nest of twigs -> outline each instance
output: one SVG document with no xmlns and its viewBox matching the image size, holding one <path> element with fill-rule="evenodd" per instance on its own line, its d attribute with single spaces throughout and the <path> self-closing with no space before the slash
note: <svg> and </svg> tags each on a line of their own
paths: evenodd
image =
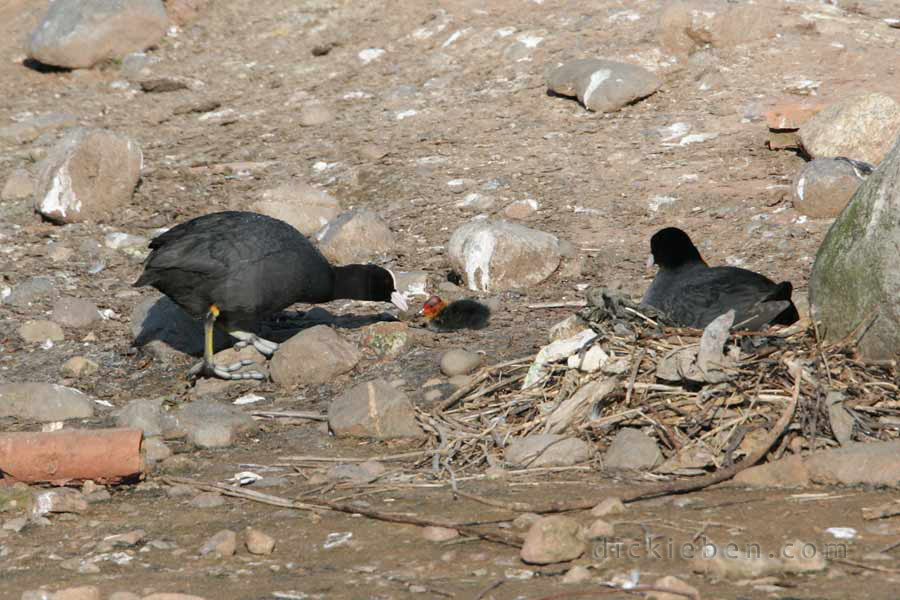
<svg viewBox="0 0 900 600">
<path fill-rule="evenodd" d="M 432 435 L 431 467 L 435 475 L 460 476 L 504 463 L 504 450 L 513 439 L 541 432 L 579 437 L 601 451 L 621 428 L 639 428 L 655 438 L 665 460 L 653 470 L 664 474 L 697 475 L 721 470 L 758 449 L 795 394 L 797 402 L 792 419 L 777 444 L 768 451 L 766 459 L 858 442 L 900 437 L 900 383 L 894 361 L 864 362 L 857 357 L 852 339 L 826 346 L 818 338 L 816 327 L 805 320 L 788 328 L 761 333 L 729 331 L 730 322 L 710 325 L 705 331 L 669 327 L 664 319 L 605 289 L 593 289 L 588 292 L 588 306 L 569 319 L 569 332 L 581 332 L 542 349 L 538 354 L 484 368 L 433 412 L 420 413 L 420 422 Z"/>
</svg>

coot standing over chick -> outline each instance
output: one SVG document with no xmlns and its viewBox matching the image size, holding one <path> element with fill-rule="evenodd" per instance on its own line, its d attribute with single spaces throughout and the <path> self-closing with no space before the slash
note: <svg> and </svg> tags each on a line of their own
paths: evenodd
<svg viewBox="0 0 900 600">
<path fill-rule="evenodd" d="M 792 286 L 790 282 L 775 283 L 763 275 L 742 268 L 726 266 L 709 267 L 685 231 L 670 226 L 655 233 L 651 239 L 652 260 L 660 268 L 640 303 L 657 308 L 680 326 L 703 328 L 716 318 L 731 309 L 735 310 L 735 327 L 755 331 L 772 324 L 790 325 L 799 319 L 799 314 L 791 300 Z"/>
<path fill-rule="evenodd" d="M 421 313 L 425 318 L 427 328 L 439 332 L 446 332 L 464 329 L 481 329 L 487 326 L 491 310 L 485 305 L 471 299 L 463 299 L 448 303 L 434 294 L 424 304 Z"/>
<path fill-rule="evenodd" d="M 228 333 L 239 340 L 238 345 L 251 344 L 264 355 L 271 356 L 279 345 L 245 330 L 248 326 L 295 303 L 323 303 L 338 299 L 348 299 L 392 302 L 403 311 L 408 310 L 404 296 L 397 291 L 393 274 L 387 269 L 369 264 L 357 264 L 334 267 L 305 236 L 284 221 L 252 212 L 226 211 L 201 216 L 180 224 L 150 241 L 151 252 L 144 264 L 144 272 L 133 285 L 137 287 L 149 285 L 166 295 L 192 316 L 204 320 L 204 360 L 189 371 L 190 376 L 207 376 L 225 379 L 262 378 L 260 373 L 234 373 L 251 360 L 224 367 L 213 364 L 213 327 L 217 324 Z"/>
</svg>

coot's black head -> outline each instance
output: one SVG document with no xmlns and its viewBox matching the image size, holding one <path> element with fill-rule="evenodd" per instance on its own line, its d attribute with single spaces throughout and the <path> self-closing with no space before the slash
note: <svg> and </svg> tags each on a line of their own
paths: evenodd
<svg viewBox="0 0 900 600">
<path fill-rule="evenodd" d="M 371 264 L 354 264 L 335 268 L 335 298 L 375 301 L 391 302 L 405 312 L 408 308 L 404 295 L 396 290 L 396 280 L 394 275 L 390 270 Z"/>
<path fill-rule="evenodd" d="M 687 264 L 698 262 L 703 263 L 700 253 L 694 245 L 688 235 L 680 229 L 673 227 L 668 227 L 656 232 L 651 239 L 651 251 L 653 262 L 662 268 L 675 269 Z"/>
</svg>

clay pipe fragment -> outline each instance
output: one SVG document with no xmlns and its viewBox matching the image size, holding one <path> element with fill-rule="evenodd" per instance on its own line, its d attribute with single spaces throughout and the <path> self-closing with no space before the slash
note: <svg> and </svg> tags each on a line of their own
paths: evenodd
<svg viewBox="0 0 900 600">
<path fill-rule="evenodd" d="M 91 480 L 103 484 L 112 484 L 139 478 L 143 474 L 145 466 L 141 454 L 142 430 L 133 428 L 78 430 L 64 430 L 53 432 L 24 432 L 0 433 L 0 483 L 7 484 L 19 481 L 30 483 L 47 482 L 60 485 L 75 481 Z"/>
</svg>

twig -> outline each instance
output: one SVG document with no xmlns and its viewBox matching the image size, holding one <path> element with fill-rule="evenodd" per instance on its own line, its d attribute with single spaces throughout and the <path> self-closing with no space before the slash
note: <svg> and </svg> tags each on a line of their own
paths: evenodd
<svg viewBox="0 0 900 600">
<path fill-rule="evenodd" d="M 295 418 L 319 421 L 327 421 L 328 419 L 326 415 L 307 411 L 254 411 L 250 414 L 254 416 L 270 418 Z"/>
<path fill-rule="evenodd" d="M 285 460 L 301 462 L 349 463 L 375 461 L 385 462 L 409 458 L 413 458 L 425 455 L 427 451 L 415 451 L 398 454 L 368 457 L 364 458 L 342 457 L 327 457 L 302 455 L 286 456 L 279 457 L 278 460 Z"/>
<path fill-rule="evenodd" d="M 644 585 L 639 585 L 626 589 L 619 586 L 606 585 L 605 587 L 600 587 L 589 590 L 577 590 L 558 593 L 540 597 L 535 600 L 558 600 L 566 598 L 584 597 L 588 597 L 600 595 L 609 595 L 622 593 L 637 594 L 642 594 L 646 592 L 658 592 L 680 596 L 694 600 L 701 600 L 698 592 L 686 592 L 664 587 Z"/>
<path fill-rule="evenodd" d="M 220 492 L 224 495 L 246 499 L 270 505 L 301 510 L 320 510 L 327 509 L 348 514 L 358 514 L 380 521 L 410 524 L 423 527 L 434 526 L 457 530 L 463 534 L 480 539 L 518 548 L 522 546 L 522 539 L 518 536 L 501 532 L 484 532 L 472 527 L 441 519 L 427 519 L 405 514 L 381 512 L 327 499 L 320 499 L 310 502 L 298 502 L 285 498 L 261 493 L 225 484 L 198 482 L 183 478 L 167 476 L 162 478 L 163 482 L 173 485 L 187 485 L 203 490 Z"/>
<path fill-rule="evenodd" d="M 500 579 L 490 584 L 490 585 L 483 589 L 475 596 L 474 600 L 480 600 L 485 597 L 486 594 L 499 587 L 505 583 L 505 579 Z"/>
<path fill-rule="evenodd" d="M 773 426 L 764 444 L 737 464 L 708 475 L 685 481 L 676 481 L 659 485 L 621 497 L 622 503 L 629 503 L 661 496 L 683 493 L 699 490 L 733 478 L 739 472 L 759 462 L 774 445 L 789 426 L 794 414 L 798 401 L 801 377 L 797 375 L 791 400 L 778 421 Z M 590 509 L 597 504 L 597 500 L 559 501 L 545 506 L 536 506 L 518 502 L 516 512 L 532 512 L 541 514 L 567 512 Z M 490 505 L 492 501 L 468 494 L 468 498 Z"/>
<path fill-rule="evenodd" d="M 582 300 L 580 301 L 566 301 L 554 302 L 540 303 L 525 305 L 529 309 L 540 309 L 563 308 L 582 308 L 588 305 L 587 301 Z"/>
</svg>

